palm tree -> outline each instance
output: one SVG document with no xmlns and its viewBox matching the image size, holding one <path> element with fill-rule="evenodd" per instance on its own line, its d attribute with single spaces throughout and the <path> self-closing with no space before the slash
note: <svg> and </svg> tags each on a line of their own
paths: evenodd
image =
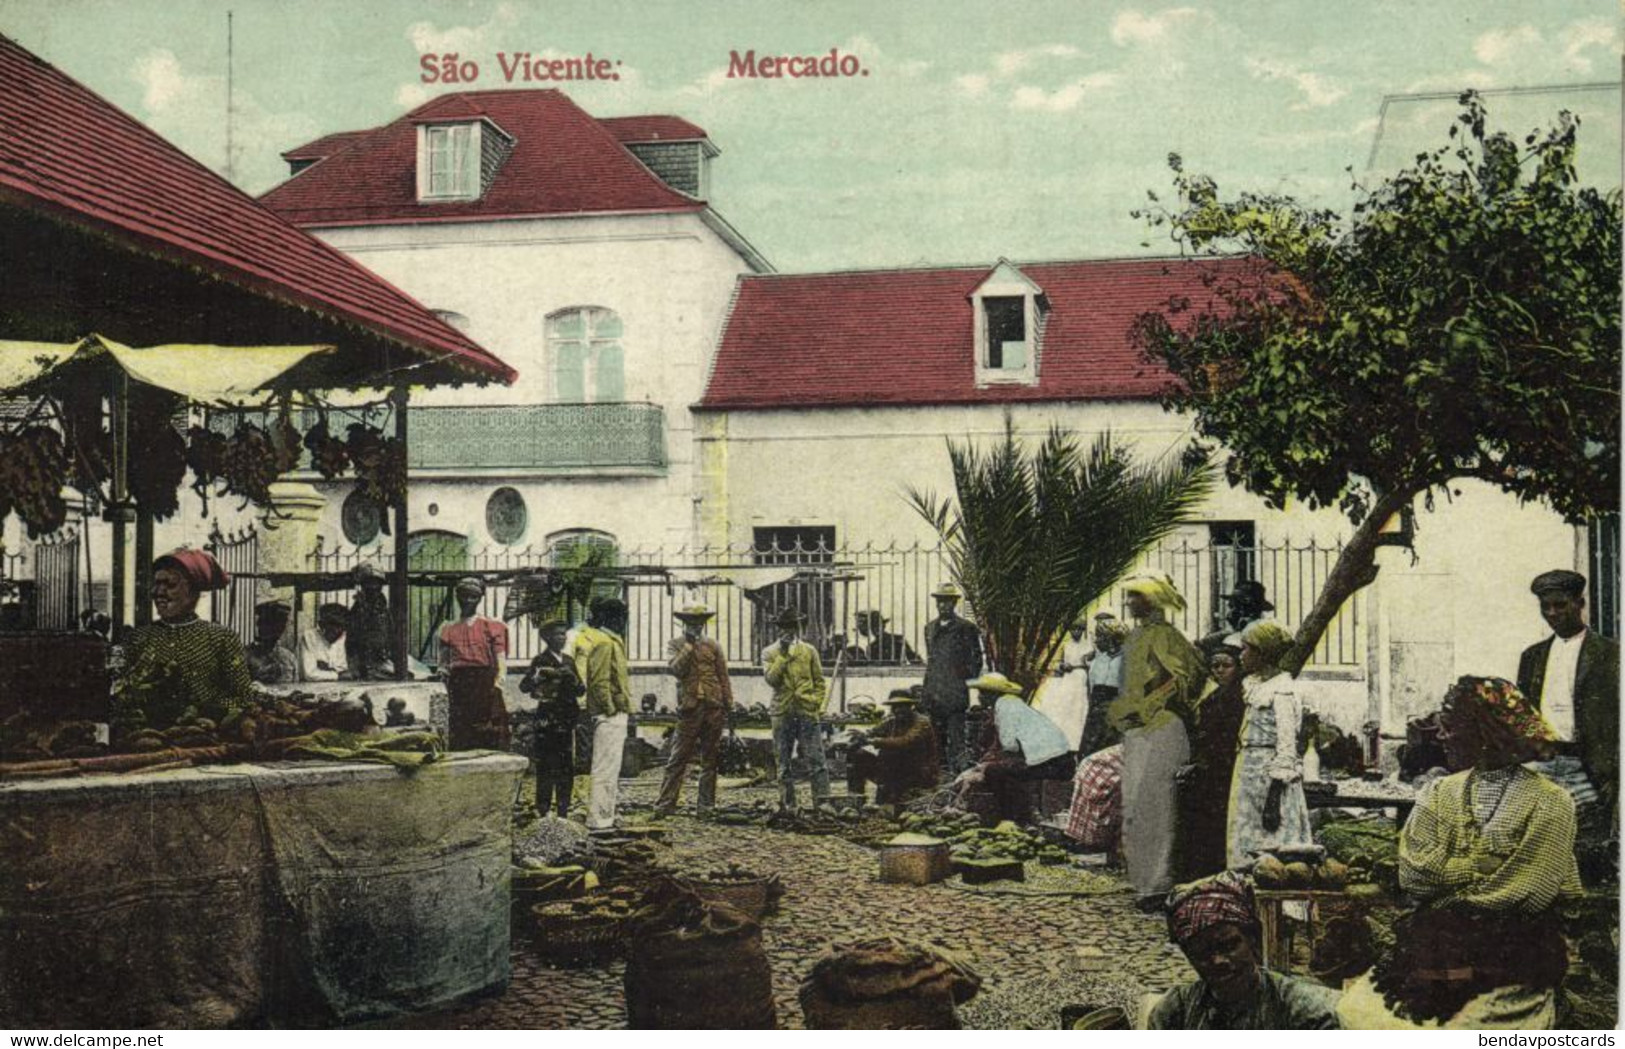
<svg viewBox="0 0 1625 1049">
<path fill-rule="evenodd" d="M 1105 433 L 1083 451 L 1073 433 L 1055 426 L 1030 456 L 1007 417 L 1004 440 L 987 451 L 948 440 L 957 499 L 943 499 L 910 486 L 906 498 L 943 539 L 952 576 L 964 592 L 983 630 L 989 665 L 1031 690 L 1045 677 L 1071 622 L 1121 578 L 1148 548 L 1187 522 L 1213 485 L 1213 470 L 1207 462 L 1173 456 L 1161 464 L 1139 465 Z"/>
</svg>

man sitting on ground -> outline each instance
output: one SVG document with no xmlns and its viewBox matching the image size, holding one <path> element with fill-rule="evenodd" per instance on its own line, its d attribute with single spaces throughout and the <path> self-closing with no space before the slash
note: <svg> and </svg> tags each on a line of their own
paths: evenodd
<svg viewBox="0 0 1625 1049">
<path fill-rule="evenodd" d="M 876 783 L 876 805 L 894 805 L 905 801 L 913 793 L 935 789 L 937 780 L 936 736 L 929 720 L 918 715 L 916 696 L 909 689 L 895 689 L 885 701 L 892 714 L 868 734 L 854 733 L 852 749 L 848 753 L 848 789 L 851 794 L 864 795 L 866 782 Z"/>
</svg>

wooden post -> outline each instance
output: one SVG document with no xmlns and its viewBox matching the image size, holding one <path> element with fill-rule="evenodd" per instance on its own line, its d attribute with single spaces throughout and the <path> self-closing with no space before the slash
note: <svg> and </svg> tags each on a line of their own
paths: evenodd
<svg viewBox="0 0 1625 1049">
<path fill-rule="evenodd" d="M 129 560 L 127 548 L 127 525 L 131 519 L 128 497 L 127 469 L 128 453 L 128 375 L 122 368 L 118 368 L 109 393 L 113 454 L 113 463 L 110 504 L 104 510 L 103 518 L 112 524 L 112 538 L 110 614 L 115 641 L 121 628 L 130 624 L 128 582 Z"/>
<path fill-rule="evenodd" d="M 134 603 L 132 622 L 138 626 L 149 624 L 152 620 L 152 613 L 150 589 L 151 581 L 148 569 L 155 558 L 154 541 L 154 520 L 152 514 L 138 504 L 134 507 L 135 521 L 135 570 L 133 583 Z M 224 592 L 219 592 L 220 598 L 224 598 Z"/>
<path fill-rule="evenodd" d="M 390 510 L 393 516 L 394 566 L 390 586 L 390 601 L 394 631 L 393 644 L 393 660 L 397 680 L 409 680 L 409 637 L 408 536 L 409 480 L 395 496 Z M 409 392 L 405 384 L 394 388 L 391 393 L 395 426 L 395 436 L 404 457 L 408 451 L 408 410 Z"/>
</svg>

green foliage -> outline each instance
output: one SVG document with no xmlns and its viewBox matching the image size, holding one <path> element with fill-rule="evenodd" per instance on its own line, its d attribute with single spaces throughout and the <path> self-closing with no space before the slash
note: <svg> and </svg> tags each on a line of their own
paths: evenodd
<svg viewBox="0 0 1625 1049">
<path fill-rule="evenodd" d="M 1183 384 L 1166 396 L 1167 406 L 1194 414 L 1200 435 L 1226 447 L 1225 475 L 1278 506 L 1295 497 L 1315 506 L 1340 506 L 1358 523 L 1374 497 L 1387 493 L 1428 494 L 1456 479 L 1477 478 L 1527 500 L 1540 498 L 1572 521 L 1617 508 L 1619 490 L 1621 197 L 1577 185 L 1573 162 L 1579 120 L 1564 112 L 1549 130 L 1526 137 L 1522 146 L 1485 128 L 1485 112 L 1477 96 L 1467 92 L 1448 147 L 1417 156 L 1415 166 L 1372 188 L 1363 187 L 1348 219 L 1278 196 L 1246 194 L 1224 201 L 1212 179 L 1186 173 L 1177 157 L 1170 158 L 1181 205 L 1143 213 L 1190 254 L 1249 257 L 1258 264 L 1227 264 L 1211 270 L 1212 302 L 1199 307 L 1183 302 L 1141 319 L 1136 333 L 1147 356 L 1168 366 Z"/>
<path fill-rule="evenodd" d="M 1213 471 L 1204 461 L 1173 460 L 1148 466 L 1138 465 L 1105 434 L 1084 450 L 1070 432 L 1054 427 L 1030 455 L 1007 420 L 1004 440 L 987 450 L 948 441 L 957 499 L 939 499 L 935 494 L 910 488 L 906 497 L 943 539 L 954 578 L 963 590 L 983 630 L 991 666 L 1030 689 L 1043 679 L 1058 649 L 1067 627 L 1131 568 L 1146 549 L 1188 520 L 1212 487 Z"/>
</svg>

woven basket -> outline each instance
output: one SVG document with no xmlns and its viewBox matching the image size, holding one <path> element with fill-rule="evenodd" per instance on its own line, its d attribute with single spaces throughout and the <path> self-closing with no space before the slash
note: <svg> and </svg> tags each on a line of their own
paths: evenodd
<svg viewBox="0 0 1625 1049">
<path fill-rule="evenodd" d="M 758 921 L 774 908 L 783 892 L 777 876 L 769 877 L 758 876 L 726 880 L 718 880 L 698 875 L 672 878 L 681 888 L 694 894 L 707 903 L 727 905 Z"/>
<path fill-rule="evenodd" d="M 632 923 L 629 918 L 579 914 L 569 900 L 534 905 L 531 909 L 530 938 L 532 948 L 540 955 L 562 964 L 579 965 L 601 964 L 624 956 L 626 943 L 631 931 Z"/>
</svg>

